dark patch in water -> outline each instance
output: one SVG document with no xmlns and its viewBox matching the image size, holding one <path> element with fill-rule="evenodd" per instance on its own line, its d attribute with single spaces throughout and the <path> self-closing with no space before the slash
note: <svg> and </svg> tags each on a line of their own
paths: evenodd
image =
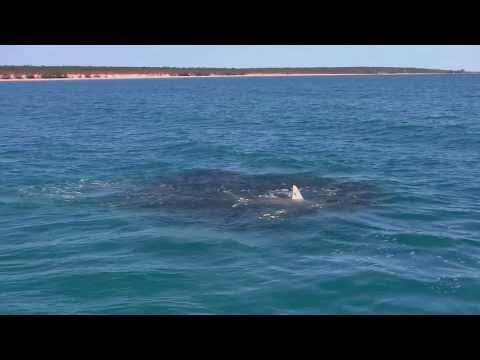
<svg viewBox="0 0 480 360">
<path fill-rule="evenodd" d="M 302 174 L 271 174 L 251 175 L 219 170 L 191 170 L 169 175 L 162 176 L 153 183 L 141 188 L 130 191 L 121 202 L 128 207 L 149 209 L 161 211 L 166 214 L 186 217 L 194 219 L 220 219 L 226 221 L 238 221 L 242 219 L 276 219 L 294 215 L 299 216 L 328 210 L 343 211 L 352 210 L 360 206 L 368 206 L 376 203 L 377 194 L 371 186 L 365 183 L 348 181 L 342 179 L 324 178 Z M 289 199 L 291 189 L 293 184 L 297 185 L 305 198 L 305 202 L 294 202 Z"/>
</svg>

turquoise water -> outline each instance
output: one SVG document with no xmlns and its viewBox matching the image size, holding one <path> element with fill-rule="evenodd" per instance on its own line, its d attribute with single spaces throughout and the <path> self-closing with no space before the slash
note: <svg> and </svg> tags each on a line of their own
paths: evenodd
<svg viewBox="0 0 480 360">
<path fill-rule="evenodd" d="M 13 314 L 154 314 L 449 314 L 480 313 L 480 77 L 473 75 L 328 77 L 70 81 L 0 83 L 0 313 Z M 283 201 L 293 183 L 300 187 L 308 205 L 295 206 Z"/>
</svg>

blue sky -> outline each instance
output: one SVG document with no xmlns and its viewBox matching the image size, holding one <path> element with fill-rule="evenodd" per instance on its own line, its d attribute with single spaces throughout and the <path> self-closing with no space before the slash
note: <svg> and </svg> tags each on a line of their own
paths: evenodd
<svg viewBox="0 0 480 360">
<path fill-rule="evenodd" d="M 56 46 L 32 45 L 0 45 L 0 65 L 85 65 L 132 66 L 177 66 L 182 67 L 193 66 L 226 67 L 252 67 L 351 66 L 386 66 L 419 67 L 451 69 L 480 70 L 480 46 L 405 46 L 383 46 L 377 45 L 359 46 L 267 45 L 244 46 L 222 45 L 167 46 L 163 45 L 124 45 L 120 46 L 92 45 L 60 45 Z"/>
</svg>

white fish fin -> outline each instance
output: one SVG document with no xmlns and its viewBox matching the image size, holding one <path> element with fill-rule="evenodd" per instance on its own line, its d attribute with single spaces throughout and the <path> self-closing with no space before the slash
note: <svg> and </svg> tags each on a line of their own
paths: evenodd
<svg viewBox="0 0 480 360">
<path fill-rule="evenodd" d="M 296 185 L 293 185 L 292 190 L 292 200 L 304 200 L 304 199 L 300 191 Z"/>
</svg>

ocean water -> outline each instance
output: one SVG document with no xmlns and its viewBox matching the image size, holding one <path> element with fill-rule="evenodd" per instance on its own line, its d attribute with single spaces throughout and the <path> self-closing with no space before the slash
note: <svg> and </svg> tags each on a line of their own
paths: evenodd
<svg viewBox="0 0 480 360">
<path fill-rule="evenodd" d="M 0 314 L 480 314 L 480 75 L 439 75 L 428 76 L 217 78 L 0 83 Z M 293 204 L 288 198 L 293 183 L 300 188 L 306 202 Z"/>
</svg>

